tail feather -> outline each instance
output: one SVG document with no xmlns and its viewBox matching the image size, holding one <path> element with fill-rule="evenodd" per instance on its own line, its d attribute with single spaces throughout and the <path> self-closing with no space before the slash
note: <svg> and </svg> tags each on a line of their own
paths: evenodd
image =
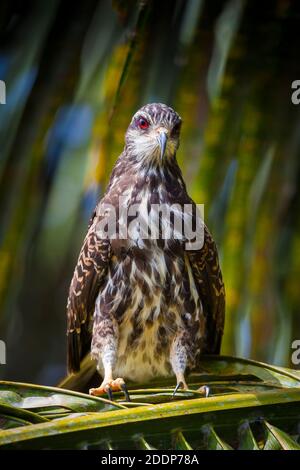
<svg viewBox="0 0 300 470">
<path fill-rule="evenodd" d="M 77 373 L 80 369 L 80 364 L 85 355 L 89 353 L 90 349 L 91 341 L 91 337 L 89 333 L 83 327 L 80 332 L 74 331 L 68 333 L 68 343 L 67 347 L 68 351 L 67 358 L 68 373 Z"/>
</svg>

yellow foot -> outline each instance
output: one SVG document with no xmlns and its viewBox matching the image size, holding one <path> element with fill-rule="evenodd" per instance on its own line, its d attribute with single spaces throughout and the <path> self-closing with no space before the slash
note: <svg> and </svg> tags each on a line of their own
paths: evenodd
<svg viewBox="0 0 300 470">
<path fill-rule="evenodd" d="M 100 396 L 104 394 L 108 394 L 110 400 L 112 400 L 112 392 L 117 391 L 123 391 L 125 395 L 127 401 L 130 401 L 130 399 L 127 388 L 125 382 L 123 378 L 118 378 L 114 380 L 112 379 L 108 381 L 104 380 L 100 386 L 100 387 L 96 388 L 92 388 L 89 390 L 89 394 L 95 396 Z"/>
</svg>

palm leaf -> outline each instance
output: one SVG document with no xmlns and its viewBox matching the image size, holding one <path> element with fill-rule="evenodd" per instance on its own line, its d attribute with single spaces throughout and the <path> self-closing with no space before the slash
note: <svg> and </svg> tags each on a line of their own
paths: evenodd
<svg viewBox="0 0 300 470">
<path fill-rule="evenodd" d="M 6 382 L 0 382 L 0 421 L 3 425 L 0 434 L 0 448 L 76 448 L 111 449 L 174 449 L 178 450 L 201 449 L 268 449 L 272 448 L 297 449 L 300 408 L 300 378 L 298 372 L 248 360 L 222 356 L 202 358 L 202 371 L 189 375 L 189 391 L 181 391 L 173 400 L 172 395 L 174 384 L 170 378 L 135 387 L 130 386 L 131 403 L 126 403 L 121 393 L 114 396 L 115 402 L 64 389 Z M 209 385 L 211 393 L 208 398 L 203 398 L 198 390 L 203 384 Z M 63 382 L 71 386 L 70 377 Z M 82 377 L 87 377 L 83 369 Z"/>
</svg>

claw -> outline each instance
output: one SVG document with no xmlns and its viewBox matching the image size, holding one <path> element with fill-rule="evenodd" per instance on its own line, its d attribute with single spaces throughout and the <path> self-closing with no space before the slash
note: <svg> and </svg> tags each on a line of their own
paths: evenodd
<svg viewBox="0 0 300 470">
<path fill-rule="evenodd" d="M 120 385 L 120 386 L 122 390 L 124 393 L 126 401 L 130 402 L 131 400 L 128 390 L 128 389 L 125 382 Z"/>
<path fill-rule="evenodd" d="M 180 388 L 184 388 L 184 384 L 181 380 L 180 382 L 178 382 L 174 390 L 172 396 L 172 398 L 173 400 L 176 394 L 179 389 Z"/>
<path fill-rule="evenodd" d="M 107 394 L 110 401 L 113 401 L 113 395 L 111 387 L 109 386 L 110 385 L 106 386 L 105 390 Z"/>
<path fill-rule="evenodd" d="M 204 397 L 207 398 L 209 396 L 210 392 L 210 388 L 207 386 L 205 385 L 201 387 L 197 390 L 202 393 L 203 393 Z"/>
</svg>

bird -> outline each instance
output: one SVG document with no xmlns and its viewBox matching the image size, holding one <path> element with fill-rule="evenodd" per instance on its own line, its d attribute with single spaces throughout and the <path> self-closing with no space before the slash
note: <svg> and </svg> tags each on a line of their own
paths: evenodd
<svg viewBox="0 0 300 470">
<path fill-rule="evenodd" d="M 166 224 L 165 213 L 152 211 L 153 207 L 176 207 L 174 213 L 181 222 L 185 220 L 184 206 L 191 207 L 190 220 L 194 226 L 199 216 L 196 205 L 189 195 L 176 156 L 179 143 L 182 119 L 175 110 L 163 103 L 152 103 L 143 106 L 133 116 L 126 132 L 124 149 L 113 167 L 108 185 L 91 218 L 70 286 L 67 307 L 67 334 L 68 368 L 71 373 L 79 371 L 81 361 L 89 351 L 102 380 L 99 386 L 88 390 L 91 395 L 99 396 L 122 390 L 129 400 L 127 382 L 144 383 L 157 377 L 176 377 L 176 391 L 180 388 L 188 390 L 186 378 L 189 372 L 198 369 L 203 354 L 219 354 L 224 327 L 225 311 L 225 291 L 216 244 L 206 225 L 202 220 L 202 243 L 196 248 L 190 238 L 176 235 L 174 217 L 168 219 L 169 236 L 162 236 Z M 140 223 L 149 217 L 154 224 L 154 212 L 159 226 L 151 238 L 148 228 L 143 234 Z M 133 225 L 125 236 L 120 236 L 121 227 L 125 226 L 125 219 L 128 226 Z M 115 228 L 108 230 L 109 218 L 116 221 Z M 139 208 L 136 212 L 140 217 L 138 225 L 132 206 Z M 127 220 L 123 213 L 127 211 Z"/>
</svg>

